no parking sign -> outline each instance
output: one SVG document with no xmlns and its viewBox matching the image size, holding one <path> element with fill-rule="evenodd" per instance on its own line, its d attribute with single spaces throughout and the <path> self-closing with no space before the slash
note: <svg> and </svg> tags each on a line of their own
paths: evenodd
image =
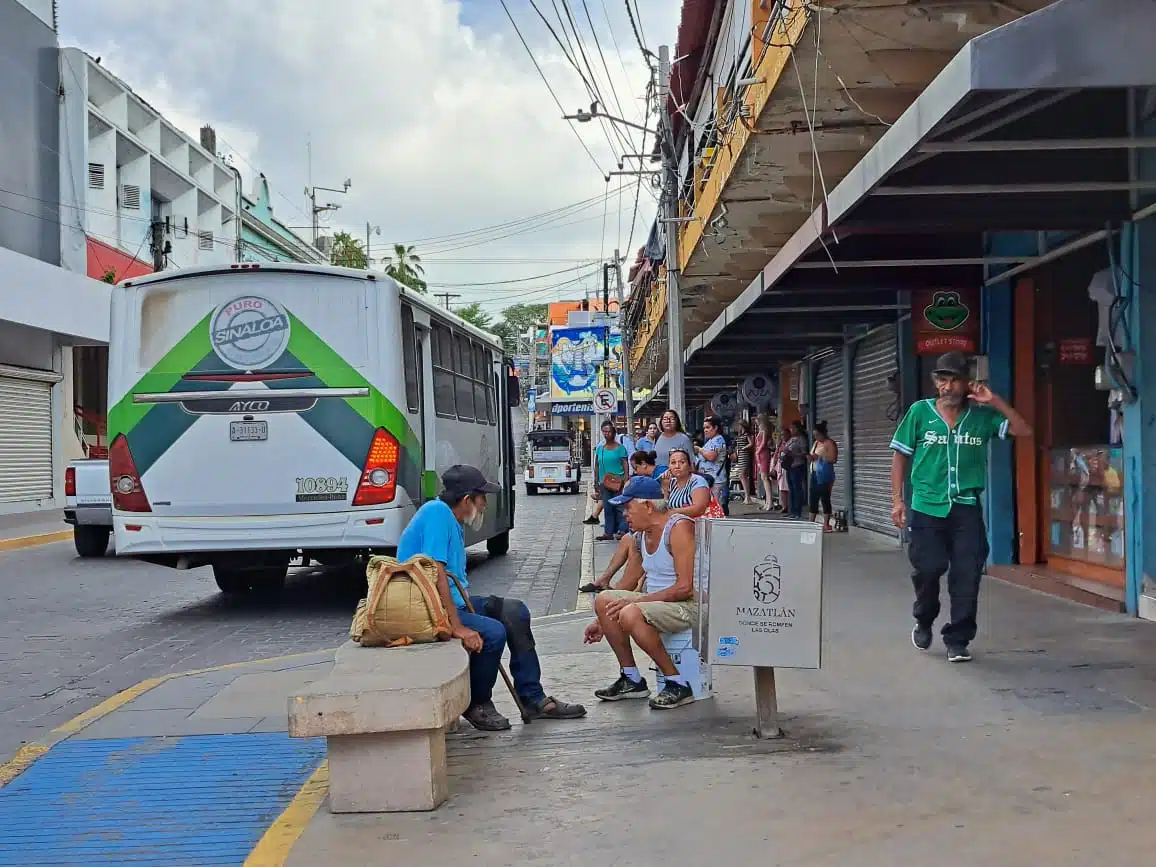
<svg viewBox="0 0 1156 867">
<path fill-rule="evenodd" d="M 614 413 L 617 409 L 618 402 L 616 393 L 612 389 L 602 388 L 593 392 L 592 402 L 595 412 L 602 414 Z"/>
</svg>

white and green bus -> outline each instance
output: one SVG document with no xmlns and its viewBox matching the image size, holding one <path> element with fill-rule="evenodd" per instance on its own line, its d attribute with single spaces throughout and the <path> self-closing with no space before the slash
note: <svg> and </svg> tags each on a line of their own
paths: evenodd
<svg viewBox="0 0 1156 867">
<path fill-rule="evenodd" d="M 239 264 L 168 271 L 126 281 L 112 289 L 108 434 L 116 553 L 180 568 L 211 565 L 222 592 L 274 591 L 282 585 L 292 558 L 329 565 L 354 565 L 371 552 L 391 550 L 419 505 L 439 493 L 439 474 L 454 464 L 471 464 L 504 487 L 492 500 L 482 529 L 467 532 L 467 545 L 485 541 L 492 555 L 506 554 L 514 518 L 515 456 L 509 409 L 520 399 L 515 372 L 499 341 L 379 273 L 334 267 L 290 264 Z"/>
</svg>

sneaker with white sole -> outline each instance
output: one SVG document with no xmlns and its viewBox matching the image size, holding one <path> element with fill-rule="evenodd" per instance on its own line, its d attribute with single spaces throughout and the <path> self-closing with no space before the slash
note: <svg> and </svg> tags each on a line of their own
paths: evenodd
<svg viewBox="0 0 1156 867">
<path fill-rule="evenodd" d="M 932 628 L 916 623 L 912 630 L 911 637 L 912 644 L 918 649 L 922 651 L 927 651 L 930 647 L 933 639 Z"/>
<path fill-rule="evenodd" d="M 966 646 L 955 646 L 947 648 L 947 661 L 951 663 L 963 663 L 972 661 L 973 657 Z"/>
</svg>

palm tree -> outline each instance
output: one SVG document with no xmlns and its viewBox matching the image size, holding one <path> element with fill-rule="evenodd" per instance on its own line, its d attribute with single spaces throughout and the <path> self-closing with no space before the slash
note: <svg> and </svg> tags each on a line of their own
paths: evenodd
<svg viewBox="0 0 1156 867">
<path fill-rule="evenodd" d="M 400 243 L 395 243 L 393 247 L 393 254 L 384 258 L 384 271 L 396 281 L 418 292 L 423 293 L 427 292 L 427 284 L 424 278 L 424 268 L 414 245 L 407 245 Z"/>
<path fill-rule="evenodd" d="M 368 259 L 361 243 L 346 232 L 338 232 L 333 235 L 331 255 L 331 263 L 335 265 L 359 269 L 366 269 L 368 265 Z"/>
<path fill-rule="evenodd" d="M 460 307 L 454 311 L 457 316 L 480 329 L 488 331 L 493 331 L 492 317 L 482 309 L 480 302 L 475 302 Z"/>
</svg>

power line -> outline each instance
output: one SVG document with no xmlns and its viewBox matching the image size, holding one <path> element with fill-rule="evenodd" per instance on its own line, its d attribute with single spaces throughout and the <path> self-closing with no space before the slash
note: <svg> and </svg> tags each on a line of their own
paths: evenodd
<svg viewBox="0 0 1156 867">
<path fill-rule="evenodd" d="M 596 87 L 591 84 L 573 56 L 568 52 L 566 47 L 562 42 L 554 28 L 534 0 L 528 0 L 531 6 L 544 24 L 565 57 L 578 74 L 582 81 L 590 98 L 601 103 L 601 99 Z M 599 126 L 607 140 L 612 154 L 616 156 L 617 147 L 611 138 L 605 120 L 600 119 Z M 567 32 L 563 26 L 563 33 Z M 563 115 L 567 114 L 564 108 Z"/>
<path fill-rule="evenodd" d="M 506 0 L 499 0 L 515 32 L 543 82 L 560 111 L 564 115 L 566 111 L 550 83 L 546 77 L 508 8 Z M 600 174 L 604 176 L 605 174 L 597 160 L 571 122 L 569 127 Z"/>
<path fill-rule="evenodd" d="M 562 5 L 565 10 L 585 67 L 590 76 L 594 89 L 593 97 L 603 106 L 608 104 L 600 89 L 600 84 L 585 49 L 583 37 L 579 30 L 568 0 L 561 0 Z M 620 125 L 609 121 L 603 121 L 603 125 L 609 124 L 616 136 L 625 153 L 633 149 L 633 143 L 629 136 L 624 132 Z M 619 113 L 622 113 L 619 106 Z"/>
<path fill-rule="evenodd" d="M 585 199 L 535 214 L 499 223 L 444 235 L 424 237 L 408 240 L 407 243 L 413 245 L 464 240 L 472 236 L 518 227 L 520 225 L 560 215 L 567 216 L 577 213 L 601 202 L 617 191 L 608 189 L 607 191 Z M 631 184 L 623 183 L 618 189 L 624 189 Z"/>
<path fill-rule="evenodd" d="M 427 281 L 427 286 L 439 288 L 467 288 L 484 287 L 515 284 L 552 277 L 580 270 L 584 265 L 576 265 L 568 268 L 527 277 L 485 282 L 453 283 L 436 283 Z M 583 263 L 588 266 L 595 260 L 587 260 Z"/>
<path fill-rule="evenodd" d="M 587 0 L 581 0 L 584 12 L 598 53 L 619 114 L 624 117 L 626 113 L 618 94 L 611 75 L 607 61 L 598 37 L 597 32 L 590 13 Z M 633 148 L 633 142 L 632 137 L 628 137 Z"/>
<path fill-rule="evenodd" d="M 626 9 L 635 38 L 639 49 L 647 66 L 653 69 L 653 65 L 650 60 L 652 56 L 645 44 L 638 21 L 636 18 L 637 2 L 635 1 L 635 7 L 632 11 L 631 4 L 631 0 L 624 0 Z M 638 14 L 638 18 L 642 17 Z"/>
</svg>

